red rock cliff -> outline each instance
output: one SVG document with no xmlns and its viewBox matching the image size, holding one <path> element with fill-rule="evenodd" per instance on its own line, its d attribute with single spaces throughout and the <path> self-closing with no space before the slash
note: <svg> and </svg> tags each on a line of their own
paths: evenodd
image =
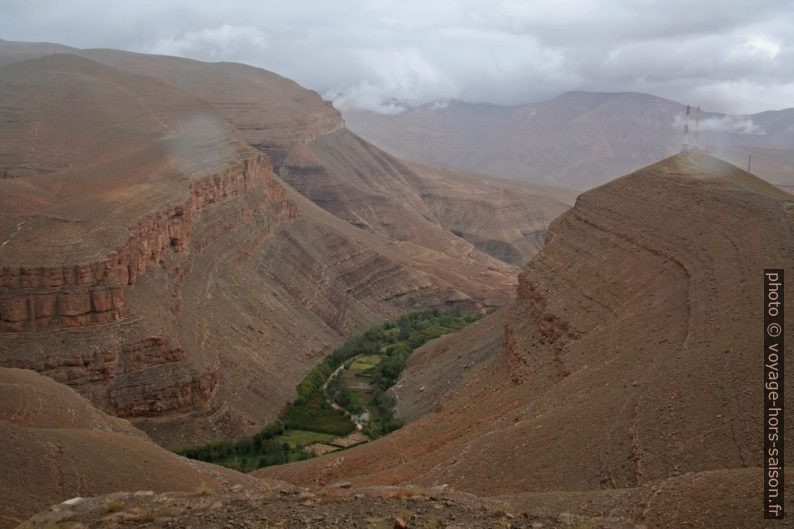
<svg viewBox="0 0 794 529">
<path fill-rule="evenodd" d="M 240 162 L 222 172 L 203 179 L 192 185 L 190 196 L 186 202 L 148 216 L 131 229 L 131 234 L 123 246 L 110 253 L 104 261 L 77 264 L 57 268 L 39 267 L 12 268 L 4 267 L 0 269 L 0 332 L 9 332 L 68 326 L 77 326 L 118 320 L 124 313 L 124 290 L 135 284 L 139 276 L 144 273 L 148 264 L 159 261 L 163 252 L 170 248 L 176 252 L 182 251 L 191 234 L 191 229 L 196 215 L 207 206 L 241 194 L 254 187 L 264 187 L 273 203 L 281 202 L 277 216 L 283 220 L 297 216 L 297 208 L 289 201 L 284 201 L 285 195 L 284 189 L 273 181 L 270 164 L 266 156 L 260 155 Z"/>
</svg>

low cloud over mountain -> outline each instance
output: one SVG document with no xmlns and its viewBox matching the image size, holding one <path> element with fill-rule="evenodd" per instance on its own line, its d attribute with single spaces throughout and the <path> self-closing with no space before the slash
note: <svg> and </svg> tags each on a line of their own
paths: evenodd
<svg viewBox="0 0 794 529">
<path fill-rule="evenodd" d="M 92 0 L 75 5 L 54 4 L 41 11 L 38 3 L 14 2 L 5 6 L 0 32 L 6 40 L 55 41 L 81 47 L 111 47 L 215 61 L 238 61 L 263 67 L 293 79 L 333 100 L 342 109 L 355 108 L 393 114 L 408 106 L 446 98 L 472 102 L 519 104 L 548 99 L 570 90 L 612 91 L 629 90 L 649 93 L 727 113 L 749 113 L 794 105 L 794 4 L 789 0 L 703 2 L 696 5 L 655 0 L 640 3 L 624 0 L 605 4 L 590 0 L 493 3 L 481 0 L 458 2 L 402 2 L 358 0 L 344 4 L 297 1 L 287 6 L 271 1 L 253 3 L 234 0 L 220 4 L 206 0 L 191 2 L 190 9 L 173 1 L 116 4 L 111 11 Z"/>
</svg>

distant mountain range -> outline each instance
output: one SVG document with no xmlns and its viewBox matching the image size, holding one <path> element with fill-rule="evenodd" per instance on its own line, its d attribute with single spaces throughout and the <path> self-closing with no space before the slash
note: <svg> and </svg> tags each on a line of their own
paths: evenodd
<svg viewBox="0 0 794 529">
<path fill-rule="evenodd" d="M 417 161 L 527 181 L 584 189 L 602 184 L 618 175 L 628 173 L 679 151 L 682 145 L 686 105 L 650 95 L 638 93 L 610 93 L 568 92 L 550 101 L 517 106 L 505 106 L 456 102 L 438 102 L 412 108 L 398 115 L 386 115 L 365 111 L 348 111 L 342 114 L 351 130 L 395 155 Z M 776 184 L 794 185 L 794 108 L 745 116 L 705 112 L 700 115 L 699 144 L 701 148 L 742 167 L 747 168 L 748 155 L 752 156 L 751 171 Z"/>
</svg>

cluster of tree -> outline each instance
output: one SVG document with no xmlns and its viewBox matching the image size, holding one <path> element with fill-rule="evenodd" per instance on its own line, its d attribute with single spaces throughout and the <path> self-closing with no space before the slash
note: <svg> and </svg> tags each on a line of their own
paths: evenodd
<svg viewBox="0 0 794 529">
<path fill-rule="evenodd" d="M 363 412 L 364 408 L 360 402 L 357 394 L 351 392 L 347 382 L 344 377 L 340 375 L 333 378 L 329 383 L 327 389 L 328 397 L 350 413 L 357 415 Z"/>
<path fill-rule="evenodd" d="M 382 339 L 379 350 L 383 352 L 384 357 L 370 372 L 372 376 L 371 386 L 373 390 L 372 396 L 367 408 L 370 413 L 369 421 L 365 425 L 365 431 L 371 438 L 376 438 L 402 427 L 402 421 L 395 417 L 395 399 L 387 392 L 397 381 L 405 366 L 408 358 L 414 350 L 430 340 L 459 330 L 468 324 L 478 319 L 481 315 L 471 314 L 463 314 L 458 311 L 449 311 L 429 310 L 404 316 L 395 322 L 388 322 L 382 326 L 380 335 Z M 338 400 L 339 405 L 345 406 Z"/>
<path fill-rule="evenodd" d="M 281 420 L 291 429 L 305 430 L 342 436 L 349 434 L 355 429 L 355 425 L 344 412 L 332 408 L 325 398 L 315 395 L 308 400 L 294 403 L 288 407 Z"/>
<path fill-rule="evenodd" d="M 400 421 L 394 417 L 394 400 L 386 392 L 395 382 L 404 368 L 406 360 L 413 350 L 431 339 L 456 330 L 477 319 L 479 315 L 465 315 L 456 311 L 447 312 L 429 310 L 404 316 L 394 322 L 387 322 L 345 342 L 311 370 L 297 387 L 298 398 L 286 407 L 279 419 L 267 425 L 256 435 L 236 441 L 221 441 L 179 451 L 186 457 L 222 465 L 246 472 L 265 466 L 287 463 L 312 457 L 311 453 L 304 451 L 302 446 L 291 447 L 288 443 L 279 441 L 279 437 L 291 430 L 300 430 L 342 436 L 354 431 L 355 425 L 346 414 L 331 407 L 324 394 L 323 387 L 332 373 L 345 362 L 358 355 L 384 354 L 385 358 L 373 369 L 373 398 L 367 406 L 372 417 L 366 427 L 371 436 L 377 437 L 401 427 Z M 328 383 L 328 392 L 340 406 L 353 413 L 360 413 L 363 409 L 340 376 L 335 378 Z"/>
<path fill-rule="evenodd" d="M 213 463 L 236 469 L 242 472 L 248 472 L 266 466 L 275 465 L 309 458 L 313 455 L 304 451 L 301 447 L 291 448 L 288 443 L 278 442 L 275 438 L 285 433 L 285 425 L 278 420 L 269 424 L 254 436 L 236 441 L 220 441 L 180 451 L 179 453 L 189 458 Z"/>
<path fill-rule="evenodd" d="M 382 346 L 385 339 L 383 326 L 367 330 L 364 334 L 351 338 L 335 350 L 316 366 L 310 372 L 297 387 L 298 397 L 296 402 L 307 401 L 321 394 L 322 388 L 329 376 L 346 361 L 355 356 L 366 354 L 377 354 Z"/>
</svg>

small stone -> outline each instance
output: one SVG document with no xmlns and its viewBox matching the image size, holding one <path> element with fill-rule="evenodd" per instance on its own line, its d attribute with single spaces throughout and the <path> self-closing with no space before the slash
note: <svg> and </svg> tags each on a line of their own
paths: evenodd
<svg viewBox="0 0 794 529">
<path fill-rule="evenodd" d="M 394 529 L 406 529 L 407 527 L 407 522 L 401 517 L 397 517 L 396 519 L 395 517 Z"/>
</svg>

